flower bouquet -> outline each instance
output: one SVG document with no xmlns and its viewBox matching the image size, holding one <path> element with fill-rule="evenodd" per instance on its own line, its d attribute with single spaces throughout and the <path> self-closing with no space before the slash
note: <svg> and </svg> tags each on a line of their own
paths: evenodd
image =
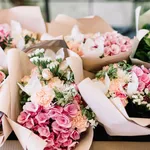
<svg viewBox="0 0 150 150">
<path fill-rule="evenodd" d="M 67 43 L 68 47 L 75 52 L 82 58 L 83 62 L 84 69 L 88 71 L 96 71 L 100 69 L 101 67 L 110 63 L 114 63 L 123 60 L 127 60 L 131 52 L 131 39 L 128 38 L 123 36 L 115 31 L 113 31 L 110 27 L 105 21 L 98 17 L 85 18 L 77 19 L 78 20 L 63 15 L 59 15 L 51 24 L 47 29 L 52 30 L 52 34 L 50 31 L 49 33 L 54 36 L 57 35 L 57 36 L 63 34 L 64 38 L 64 39 Z M 65 26 L 60 28 L 65 30 L 68 26 L 72 27 L 70 31 L 70 27 L 66 32 L 66 33 L 59 32 L 59 30 L 57 30 L 57 24 L 53 29 L 54 23 L 64 24 Z M 53 34 L 56 32 L 58 34 Z M 91 27 L 91 30 L 88 28 Z"/>
<path fill-rule="evenodd" d="M 0 146 L 2 146 L 6 140 L 8 136 L 9 136 L 12 130 L 8 122 L 7 121 L 6 116 L 9 117 L 11 116 L 10 107 L 10 96 L 9 81 L 8 70 L 7 63 L 7 59 L 6 55 L 2 49 L 0 47 Z"/>
<path fill-rule="evenodd" d="M 38 42 L 38 34 L 42 34 L 42 33 L 46 32 L 46 27 L 39 8 L 37 7 L 14 7 L 14 8 L 3 10 L 0 11 L 1 15 L 0 20 L 0 45 L 3 49 L 10 48 L 17 48 L 21 50 L 22 50 L 27 47 Z M 35 28 L 35 26 L 38 22 L 38 27 L 36 26 Z M 28 12 L 32 13 L 29 16 Z M 33 24 L 34 21 L 35 24 Z"/>
<path fill-rule="evenodd" d="M 23 52 L 16 50 L 12 50 L 8 52 L 9 58 L 15 58 L 16 62 L 12 65 L 18 65 L 19 73 L 18 77 L 14 76 L 14 80 L 18 82 L 20 89 L 21 87 L 20 95 L 21 97 L 17 99 L 17 105 L 21 104 L 22 111 L 16 113 L 13 120 L 8 119 L 10 124 L 17 136 L 23 147 L 23 148 L 34 149 L 73 149 L 75 146 L 75 149 L 89 149 L 91 145 L 93 136 L 92 130 L 89 126 L 93 126 L 97 125 L 95 115 L 87 105 L 86 105 L 81 97 L 76 84 L 80 82 L 83 78 L 82 62 L 78 56 L 72 52 L 65 49 L 55 50 L 54 51 L 43 49 L 44 45 L 29 54 L 30 62 L 28 57 Z M 19 95 L 12 95 L 12 100 L 16 101 L 15 97 Z M 18 93 L 19 88 L 16 86 L 14 92 Z M 15 76 L 14 70 L 9 69 Z M 19 65 L 23 66 L 25 67 L 20 68 Z M 15 108 L 20 106 L 13 106 Z M 14 89 L 14 86 L 10 88 Z M 36 145 L 31 143 L 35 143 L 36 141 Z M 18 123 L 14 122 L 17 121 Z"/>
<path fill-rule="evenodd" d="M 148 11 L 142 15 L 140 17 L 140 13 L 141 7 L 138 7 L 136 10 L 136 28 L 137 34 L 135 38 L 134 37 L 133 42 L 132 53 L 130 57 L 131 61 L 135 64 L 141 65 L 143 64 L 148 68 L 150 68 L 150 53 L 149 49 L 150 45 L 149 40 L 150 42 L 149 34 L 149 30 L 147 30 L 148 28 L 149 19 L 148 19 L 150 15 L 150 11 Z"/>
<path fill-rule="evenodd" d="M 113 64 L 109 64 L 109 65 L 104 67 L 95 75 L 95 79 L 91 80 L 88 78 L 82 81 L 79 85 L 79 90 L 84 99 L 94 112 L 97 116 L 99 122 L 103 124 L 108 134 L 112 135 L 121 136 L 129 136 L 146 135 L 150 134 L 150 130 L 148 127 L 150 123 L 150 110 L 149 105 L 150 101 L 150 70 L 146 68 L 142 65 L 143 66 L 130 65 L 125 61 Z M 86 86 L 86 91 L 84 90 Z M 92 102 L 94 98 L 94 103 Z"/>
</svg>

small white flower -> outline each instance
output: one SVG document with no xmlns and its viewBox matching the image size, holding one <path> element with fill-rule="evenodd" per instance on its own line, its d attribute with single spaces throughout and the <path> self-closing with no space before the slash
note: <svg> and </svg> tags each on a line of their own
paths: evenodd
<svg viewBox="0 0 150 150">
<path fill-rule="evenodd" d="M 93 119 L 92 119 L 88 121 L 90 122 L 90 123 L 92 127 L 98 126 L 97 125 L 97 124 L 95 120 Z"/>
<path fill-rule="evenodd" d="M 149 89 L 147 87 L 145 90 L 146 95 L 147 94 L 149 93 Z"/>
<path fill-rule="evenodd" d="M 148 103 L 145 101 L 143 101 L 140 103 L 146 105 Z"/>
<path fill-rule="evenodd" d="M 31 62 L 36 63 L 40 60 L 39 59 L 38 57 L 34 57 L 30 59 Z"/>
<path fill-rule="evenodd" d="M 141 101 L 140 99 L 134 99 L 133 101 L 134 105 L 136 102 L 138 105 L 142 102 Z"/>
<path fill-rule="evenodd" d="M 148 103 L 146 107 L 150 108 L 150 103 L 149 105 Z"/>
<path fill-rule="evenodd" d="M 141 100 L 143 100 L 143 96 L 140 95 L 139 98 Z"/>
<path fill-rule="evenodd" d="M 132 95 L 132 97 L 133 99 L 137 99 L 139 97 L 136 95 Z"/>
<path fill-rule="evenodd" d="M 48 66 L 51 70 L 52 69 L 56 68 L 59 64 L 59 62 L 58 61 L 54 61 L 47 65 L 47 68 Z"/>
</svg>

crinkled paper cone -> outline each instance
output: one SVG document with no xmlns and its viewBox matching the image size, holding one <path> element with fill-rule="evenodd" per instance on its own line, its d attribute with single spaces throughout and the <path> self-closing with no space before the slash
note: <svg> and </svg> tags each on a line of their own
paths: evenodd
<svg viewBox="0 0 150 150">
<path fill-rule="evenodd" d="M 14 20 L 19 22 L 23 28 L 33 32 L 41 34 L 46 32 L 46 28 L 44 20 L 42 16 L 42 14 L 39 7 L 35 6 L 18 6 L 20 7 L 16 7 L 8 9 L 4 9 L 0 10 L 0 24 L 6 23 L 10 24 L 11 20 Z"/>
<path fill-rule="evenodd" d="M 34 66 L 29 60 L 28 56 L 23 52 L 16 49 L 12 49 L 11 51 L 8 51 L 8 64 L 10 72 L 11 78 L 10 82 L 11 94 L 11 119 L 8 119 L 9 122 L 11 126 L 18 138 L 20 142 L 24 149 L 33 150 L 43 150 L 46 145 L 46 141 L 45 143 L 41 138 L 36 135 L 31 131 L 27 129 L 15 122 L 20 112 L 20 105 L 19 88 L 17 84 L 17 82 L 19 82 L 23 76 L 28 75 L 29 75 L 31 70 Z M 71 55 L 70 57 L 65 56 L 67 57 L 65 58 L 69 60 L 68 61 L 72 70 L 73 70 L 75 77 L 76 83 L 79 83 L 83 78 L 83 73 L 82 62 L 79 56 L 76 54 L 72 52 L 66 50 L 66 53 L 68 53 L 68 56 Z M 84 150 L 84 147 L 86 148 L 85 150 L 88 150 L 91 145 L 93 136 L 93 132 L 91 129 L 87 131 L 87 135 L 82 139 L 81 138 L 81 143 L 79 143 L 78 148 L 77 150 L 81 150 L 80 149 Z M 46 44 L 44 43 L 45 44 L 38 48 L 44 48 L 48 49 L 47 42 Z M 54 50 L 55 52 L 58 50 Z M 30 49 L 31 51 L 33 50 L 31 49 Z"/>
<path fill-rule="evenodd" d="M 133 40 L 132 51 L 132 55 L 131 53 L 130 58 L 133 64 L 139 65 L 143 65 L 148 68 L 150 68 L 150 63 L 146 62 L 143 61 L 136 58 L 134 58 L 134 56 L 138 47 L 139 44 L 142 39 L 149 31 L 144 29 L 142 29 L 138 31 L 136 36 Z"/>
<path fill-rule="evenodd" d="M 2 118 L 2 134 L 0 134 L 0 146 L 2 146 L 7 138 L 10 134 L 12 130 L 10 126 L 9 125 L 9 124 L 6 119 L 6 116 L 10 117 L 11 112 L 10 109 L 10 93 L 9 82 L 10 80 L 9 75 L 3 82 L 0 86 L 0 111 L 4 113 L 3 117 Z M 3 50 L 0 47 L 0 66 L 4 68 L 5 69 L 7 69 L 7 58 Z"/>
<path fill-rule="evenodd" d="M 113 30 L 110 25 L 109 25 L 101 18 L 97 16 L 95 16 L 84 18 L 75 19 L 65 15 L 58 15 L 52 22 L 47 24 L 47 30 L 49 34 L 53 36 L 57 36 L 61 35 L 65 36 L 70 34 L 72 29 L 74 25 L 78 25 L 79 28 L 82 33 L 86 34 L 99 32 L 102 33 L 109 32 L 113 31 Z"/>
<path fill-rule="evenodd" d="M 146 127 L 150 122 L 149 119 L 133 118 L 129 118 L 126 113 L 120 102 L 120 101 L 115 104 L 112 103 L 104 94 L 101 90 L 93 81 L 88 78 L 87 78 L 81 82 L 78 87 L 81 94 L 84 99 L 89 106 L 95 113 L 97 117 L 99 122 L 103 124 L 108 134 L 114 136 L 131 136 L 146 135 L 150 134 L 150 129 Z"/>
<path fill-rule="evenodd" d="M 112 56 L 108 56 L 101 58 L 97 58 L 91 55 L 90 57 L 90 55 L 85 57 L 84 56 L 82 57 L 84 69 L 88 71 L 93 71 L 91 72 L 95 71 L 93 72 L 100 70 L 102 67 L 112 63 L 116 63 L 123 60 L 128 60 L 131 53 L 131 50 L 127 51 L 129 52 L 121 52 L 120 54 Z"/>
</svg>

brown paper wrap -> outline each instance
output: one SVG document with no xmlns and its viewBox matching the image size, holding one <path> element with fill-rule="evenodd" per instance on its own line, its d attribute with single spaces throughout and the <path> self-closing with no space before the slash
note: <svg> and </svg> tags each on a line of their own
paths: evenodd
<svg viewBox="0 0 150 150">
<path fill-rule="evenodd" d="M 80 32 L 86 34 L 99 32 L 102 33 L 108 32 L 112 32 L 113 30 L 110 25 L 109 25 L 101 18 L 97 16 L 93 16 L 84 18 L 75 19 L 65 15 L 58 15 L 52 22 L 47 24 L 47 30 L 50 35 L 54 36 L 58 36 L 62 35 L 65 36 L 70 34 L 73 26 L 76 25 L 78 25 Z M 129 57 L 131 53 L 131 51 L 127 51 L 129 52 L 124 52 L 119 54 L 119 55 L 105 57 L 103 58 L 98 58 L 98 56 L 90 55 L 82 56 L 83 64 L 85 70 L 90 71 L 95 71 L 99 70 L 102 66 L 107 65 L 110 63 L 114 63 L 118 62 L 122 60 L 127 60 Z"/>
<path fill-rule="evenodd" d="M 150 128 L 147 128 L 147 127 L 150 123 L 150 119 L 138 118 L 132 118 L 128 116 L 125 109 L 122 104 L 120 100 L 113 103 L 109 100 L 101 90 L 91 79 L 87 78 L 81 82 L 78 87 L 81 94 L 84 99 L 89 106 L 95 113 L 97 117 L 99 122 L 103 124 L 106 130 L 109 135 L 118 136 L 131 136 L 146 135 L 150 134 Z"/>
<path fill-rule="evenodd" d="M 18 6 L 20 7 L 16 7 L 8 9 L 4 9 L 0 10 L 0 24 L 5 23 L 11 24 L 10 23 L 10 21 L 13 20 L 18 21 L 24 29 L 26 29 L 33 32 L 41 34 L 46 32 L 46 28 L 44 20 L 42 16 L 42 14 L 39 7 L 35 6 Z"/>
<path fill-rule="evenodd" d="M 19 82 L 23 76 L 28 75 L 29 75 L 31 70 L 34 66 L 29 60 L 28 56 L 23 52 L 16 49 L 11 49 L 13 50 L 8 51 L 8 63 L 11 76 L 10 84 L 11 94 L 11 119 L 8 119 L 9 122 L 11 126 L 18 138 L 20 142 L 24 149 L 33 150 L 43 150 L 46 145 L 46 142 L 44 141 L 36 135 L 31 131 L 23 127 L 17 123 L 16 124 L 16 120 L 20 112 L 20 105 L 19 88 L 17 84 L 17 82 Z M 75 82 L 78 84 L 82 79 L 83 81 L 83 74 L 82 61 L 80 57 L 76 54 L 67 50 L 68 49 L 64 49 L 65 53 L 65 57 L 74 73 L 75 78 Z M 86 133 L 85 131 L 85 136 L 81 141 L 78 146 L 76 150 L 88 150 L 90 147 L 92 142 L 93 136 L 93 130 L 89 128 L 89 129 Z M 28 50 L 30 51 L 34 50 L 36 47 L 41 48 L 49 49 L 49 46 L 57 43 L 59 41 L 50 41 L 48 42 L 44 42 L 37 46 L 32 47 Z M 52 50 L 56 51 L 60 49 L 58 48 L 62 44 L 58 45 L 59 46 Z"/>
<path fill-rule="evenodd" d="M 10 117 L 11 113 L 10 108 L 10 86 L 9 88 L 10 77 L 8 76 L 0 86 L 0 111 L 4 113 L 4 115 L 2 117 L 2 133 L 0 133 L 0 148 L 3 145 L 7 138 L 10 134 L 12 131 L 12 130 L 8 122 L 7 121 L 6 116 L 9 117 Z M 0 47 L 0 66 L 6 69 L 7 69 L 7 58 L 3 50 Z"/>
</svg>

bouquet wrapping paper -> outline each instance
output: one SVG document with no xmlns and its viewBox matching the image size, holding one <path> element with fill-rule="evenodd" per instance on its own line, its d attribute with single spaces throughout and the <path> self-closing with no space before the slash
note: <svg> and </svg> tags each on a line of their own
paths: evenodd
<svg viewBox="0 0 150 150">
<path fill-rule="evenodd" d="M 103 19 L 97 16 L 92 16 L 83 18 L 75 19 L 65 15 L 58 15 L 51 23 L 47 23 L 47 30 L 49 34 L 55 37 L 55 36 L 59 36 L 61 35 L 65 36 L 70 34 L 72 29 L 74 25 L 77 25 L 79 28 L 80 32 L 84 34 L 88 34 L 92 33 L 93 34 L 99 32 L 103 34 L 103 33 L 115 31 L 111 28 L 111 26 L 106 23 Z M 130 49 L 128 52 L 123 52 L 117 55 L 100 58 L 97 55 L 93 54 L 87 54 L 86 56 L 82 56 L 83 64 L 85 70 L 90 71 L 96 71 L 100 69 L 101 67 L 110 63 L 113 63 L 118 62 L 122 60 L 127 60 L 128 58 L 131 53 Z"/>
<path fill-rule="evenodd" d="M 129 117 L 121 101 L 120 100 L 116 100 L 112 103 L 105 95 L 101 90 L 101 87 L 94 83 L 95 82 L 88 78 L 84 79 L 79 85 L 79 90 L 82 96 L 87 103 L 95 113 L 97 116 L 99 122 L 103 124 L 108 134 L 114 136 L 129 136 L 146 135 L 150 134 L 150 130 L 148 127 L 150 123 L 150 119 L 142 118 L 135 118 Z"/>
<path fill-rule="evenodd" d="M 43 150 L 46 145 L 46 142 L 36 135 L 31 131 L 16 123 L 16 120 L 20 112 L 20 105 L 19 88 L 17 84 L 21 79 L 24 75 L 28 75 L 34 66 L 30 61 L 27 55 L 23 52 L 16 49 L 12 49 L 12 50 L 8 52 L 8 62 L 10 70 L 11 78 L 11 82 L 10 86 L 11 92 L 11 110 L 12 116 L 11 114 L 11 119 L 8 119 L 9 122 L 11 126 L 18 138 L 21 144 L 24 149 L 33 150 Z M 76 54 L 67 50 L 68 49 L 64 49 L 65 53 L 65 57 L 69 64 L 73 72 L 75 77 L 75 81 L 77 84 L 82 80 L 84 76 L 83 75 L 82 62 L 79 56 Z M 76 150 L 88 150 L 90 147 L 92 143 L 93 135 L 93 131 L 90 127 L 76 148 Z M 38 45 L 37 47 L 40 48 L 50 49 L 49 46 L 50 45 L 56 44 L 58 41 L 50 41 L 46 43 L 44 41 L 40 46 Z M 60 40 L 58 45 L 53 51 L 57 52 L 58 48 L 59 47 L 61 47 L 60 43 L 62 42 Z M 36 46 L 35 46 L 28 51 L 33 51 L 36 47 Z"/>
<path fill-rule="evenodd" d="M 0 85 L 0 112 L 4 113 L 3 114 L 2 119 L 1 117 L 2 125 L 2 132 L 0 134 L 0 146 L 2 146 L 6 140 L 7 138 L 10 134 L 12 130 L 6 118 L 7 117 L 5 116 L 10 117 L 11 113 L 10 108 L 10 89 L 9 84 L 10 80 L 9 75 Z M 2 49 L 0 47 L 0 66 L 4 68 L 5 69 L 7 69 L 7 59 L 6 55 Z"/>
<path fill-rule="evenodd" d="M 149 18 L 150 20 L 150 10 L 146 12 L 142 15 L 140 17 L 141 6 L 140 6 L 136 8 L 135 13 L 135 21 L 136 31 L 136 35 L 133 40 L 132 51 L 132 55 L 131 53 L 130 58 L 133 64 L 142 65 L 142 63 L 145 67 L 150 68 L 150 63 L 146 62 L 143 61 L 136 58 L 134 58 L 134 56 L 138 47 L 139 44 L 142 39 L 142 37 L 143 39 L 145 35 L 149 33 L 149 31 L 145 29 L 141 29 L 145 24 L 150 23 Z"/>
<path fill-rule="evenodd" d="M 15 20 L 19 22 L 19 24 L 20 22 L 23 28 L 28 30 L 34 32 L 41 34 L 46 32 L 46 28 L 44 20 L 42 16 L 42 14 L 40 8 L 36 6 L 18 6 L 20 7 L 16 7 L 8 9 L 4 9 L 0 10 L 0 24 L 1 24 L 5 23 L 10 24 L 11 19 L 12 20 Z"/>
</svg>

